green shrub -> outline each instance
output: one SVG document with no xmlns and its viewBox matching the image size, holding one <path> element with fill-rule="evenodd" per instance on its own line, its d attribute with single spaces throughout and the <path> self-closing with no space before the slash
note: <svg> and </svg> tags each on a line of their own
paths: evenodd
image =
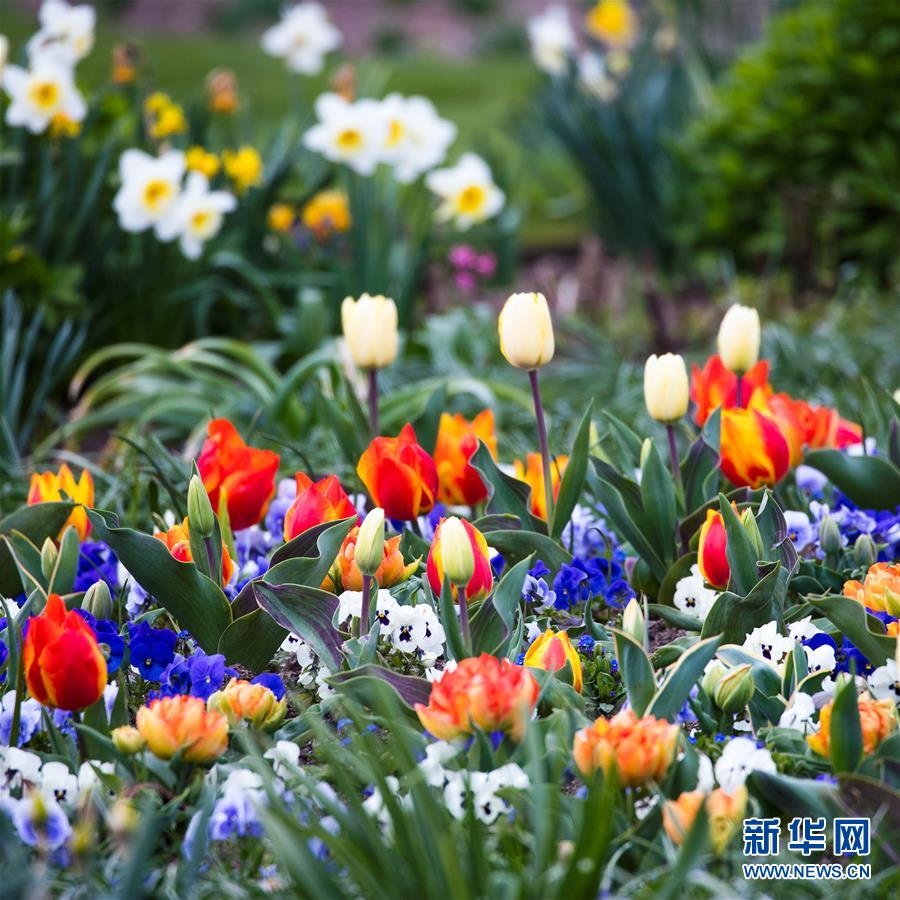
<svg viewBox="0 0 900 900">
<path fill-rule="evenodd" d="M 807 289 L 843 264 L 852 263 L 885 282 L 896 255 L 896 224 L 900 203 L 900 113 L 896 103 L 900 87 L 900 5 L 890 0 L 812 0 L 773 20 L 766 41 L 743 56 L 716 92 L 713 102 L 691 129 L 682 147 L 693 176 L 694 214 L 685 214 L 684 232 L 693 246 L 734 253 L 739 267 L 757 267 L 761 262 L 787 265 L 798 288 Z"/>
</svg>

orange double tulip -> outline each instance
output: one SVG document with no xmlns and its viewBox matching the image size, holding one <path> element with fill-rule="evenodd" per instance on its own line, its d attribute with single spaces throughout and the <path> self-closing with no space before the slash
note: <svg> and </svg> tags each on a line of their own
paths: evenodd
<svg viewBox="0 0 900 900">
<path fill-rule="evenodd" d="M 663 807 L 663 825 L 666 833 L 676 846 L 682 845 L 694 822 L 701 807 L 705 806 L 709 819 L 710 840 L 715 854 L 720 856 L 736 832 L 745 815 L 748 798 L 747 788 L 742 784 L 731 795 L 720 788 L 706 794 L 700 790 L 682 792 L 675 801 L 667 800 Z"/>
<path fill-rule="evenodd" d="M 867 694 L 858 696 L 858 706 L 863 742 L 863 753 L 869 755 L 891 734 L 898 729 L 898 716 L 894 701 L 890 698 L 876 700 Z M 819 716 L 819 732 L 808 736 L 806 740 L 811 749 L 823 756 L 828 757 L 830 753 L 831 736 L 830 731 L 831 717 L 834 701 L 821 708 Z"/>
<path fill-rule="evenodd" d="M 216 710 L 208 710 L 202 699 L 191 695 L 178 695 L 153 700 L 150 704 L 139 709 L 136 716 L 137 729 L 146 741 L 147 748 L 158 758 L 168 760 L 180 752 L 184 761 L 194 763 L 207 763 L 219 758 L 227 748 L 229 727 L 227 716 Z"/>
<path fill-rule="evenodd" d="M 896 563 L 879 562 L 870 567 L 862 583 L 857 580 L 851 580 L 844 583 L 843 590 L 844 595 L 859 602 L 864 606 L 876 612 L 887 612 L 894 616 L 900 614 L 900 564 Z"/>
<path fill-rule="evenodd" d="M 334 592 L 339 593 L 343 590 L 362 591 L 363 577 L 355 558 L 357 541 L 360 526 L 354 526 L 344 540 L 334 566 L 325 580 L 323 587 L 333 586 Z M 388 588 L 409 578 L 419 565 L 419 559 L 407 565 L 400 550 L 401 535 L 384 540 L 384 558 L 373 576 L 379 588 Z"/>
</svg>

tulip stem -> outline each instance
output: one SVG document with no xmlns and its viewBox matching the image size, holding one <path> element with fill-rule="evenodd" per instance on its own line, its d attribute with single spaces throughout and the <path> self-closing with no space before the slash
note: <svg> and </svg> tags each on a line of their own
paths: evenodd
<svg viewBox="0 0 900 900">
<path fill-rule="evenodd" d="M 368 575 L 363 575 L 362 582 L 361 612 L 360 619 L 360 637 L 369 633 L 370 629 L 370 599 L 372 576 Z"/>
<path fill-rule="evenodd" d="M 668 439 L 671 467 L 677 493 L 683 494 L 683 489 L 681 472 L 675 433 L 675 429 L 673 423 L 667 423 L 666 428 Z"/>
<path fill-rule="evenodd" d="M 743 374 L 738 371 L 736 381 L 736 408 L 743 408 Z"/>
<path fill-rule="evenodd" d="M 549 529 L 551 525 L 553 516 L 553 490 L 551 474 L 551 464 L 545 420 L 538 380 L 538 371 L 534 369 L 529 371 L 529 376 L 531 383 L 542 463 L 546 509 L 546 521 Z"/>
<path fill-rule="evenodd" d="M 457 594 L 459 601 L 461 633 L 464 647 L 467 654 L 471 655 L 472 651 L 470 629 L 468 613 L 468 604 L 465 585 L 461 587 L 457 586 Z"/>
<path fill-rule="evenodd" d="M 369 369 L 368 374 L 368 398 L 370 425 L 373 438 L 378 436 L 379 432 L 378 389 L 378 369 L 374 367 Z"/>
</svg>

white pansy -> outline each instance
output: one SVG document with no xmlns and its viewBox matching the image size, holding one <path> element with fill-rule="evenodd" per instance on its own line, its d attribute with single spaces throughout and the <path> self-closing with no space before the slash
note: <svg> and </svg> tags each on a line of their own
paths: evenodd
<svg viewBox="0 0 900 900">
<path fill-rule="evenodd" d="M 77 775 L 79 792 L 84 794 L 94 790 L 108 790 L 101 777 L 110 776 L 115 774 L 115 765 L 111 762 L 101 762 L 97 760 L 87 760 L 80 765 Z"/>
<path fill-rule="evenodd" d="M 754 629 L 746 638 L 742 646 L 744 650 L 755 656 L 768 662 L 780 672 L 786 658 L 794 646 L 794 640 L 780 633 L 775 622 L 770 622 Z"/>
<path fill-rule="evenodd" d="M 71 6 L 61 0 L 44 0 L 39 12 L 40 29 L 28 42 L 27 49 L 30 60 L 49 55 L 69 65 L 73 65 L 87 55 L 93 47 L 96 16 L 94 8 L 88 5 Z"/>
<path fill-rule="evenodd" d="M 305 133 L 303 140 L 306 146 L 322 154 L 329 160 L 346 164 L 360 174 L 371 175 L 381 160 L 383 149 L 387 142 L 389 126 L 377 101 L 366 99 L 350 102 L 338 94 L 329 92 L 319 96 L 314 104 L 318 122 Z"/>
<path fill-rule="evenodd" d="M 57 761 L 44 762 L 41 772 L 41 789 L 44 794 L 52 797 L 61 804 L 72 806 L 77 802 L 79 794 L 78 778 L 65 763 Z"/>
<path fill-rule="evenodd" d="M 40 786 L 41 781 L 40 771 L 41 767 L 41 759 L 35 754 L 16 747 L 0 748 L 0 797 L 28 785 Z"/>
<path fill-rule="evenodd" d="M 673 602 L 676 608 L 685 613 L 694 617 L 703 622 L 719 595 L 717 591 L 707 587 L 698 565 L 694 564 L 690 570 L 690 575 L 678 580 L 673 598 Z"/>
<path fill-rule="evenodd" d="M 714 774 L 712 761 L 706 754 L 698 753 L 698 775 L 696 789 L 708 793 L 714 788 L 715 784 Z"/>
<path fill-rule="evenodd" d="M 285 10 L 281 21 L 264 32 L 261 41 L 262 49 L 271 56 L 284 59 L 289 69 L 300 74 L 313 75 L 319 73 L 323 68 L 325 56 L 341 45 L 342 37 L 339 31 L 330 21 L 323 6 L 316 2 L 303 2 Z"/>
<path fill-rule="evenodd" d="M 567 9 L 561 5 L 555 4 L 550 6 L 539 15 L 529 20 L 527 30 L 533 60 L 540 69 L 552 75 L 560 74 L 565 70 L 568 59 L 576 50 L 576 37 L 570 21 Z"/>
<path fill-rule="evenodd" d="M 236 198 L 229 192 L 220 190 L 210 191 L 207 177 L 200 172 L 192 171 L 188 175 L 184 189 L 179 196 L 170 214 L 157 226 L 157 234 L 161 240 L 171 240 L 177 237 L 183 253 L 190 259 L 196 259 L 201 255 L 204 244 L 219 232 L 226 213 L 233 211 L 237 204 Z"/>
<path fill-rule="evenodd" d="M 714 768 L 716 779 L 720 787 L 728 793 L 732 793 L 745 783 L 747 777 L 751 772 L 758 771 L 775 773 L 777 769 L 771 754 L 766 748 L 757 746 L 757 742 L 750 737 L 735 737 L 726 744 L 720 757 L 715 764 Z"/>
<path fill-rule="evenodd" d="M 817 627 L 812 624 L 812 616 L 806 617 L 787 624 L 787 632 L 789 637 L 796 642 L 801 642 L 810 638 L 817 634 L 822 633 Z"/>
<path fill-rule="evenodd" d="M 407 653 L 414 653 L 419 649 L 420 643 L 425 637 L 426 628 L 424 620 L 417 611 L 417 607 L 407 606 L 399 606 L 394 613 L 392 620 L 391 642 L 394 649 Z"/>
<path fill-rule="evenodd" d="M 457 130 L 453 123 L 440 117 L 431 101 L 421 96 L 405 97 L 394 92 L 383 99 L 380 105 L 381 113 L 386 123 L 385 140 L 381 155 L 382 160 L 393 167 L 395 178 L 402 183 L 410 183 L 422 174 L 443 162 L 449 147 L 455 138 Z"/>
<path fill-rule="evenodd" d="M 441 221 L 453 220 L 461 230 L 494 217 L 504 207 L 505 195 L 494 183 L 490 168 L 484 160 L 476 154 L 466 152 L 455 166 L 432 171 L 426 177 L 426 186 L 441 199 L 436 216 Z"/>
<path fill-rule="evenodd" d="M 286 782 L 300 766 L 300 746 L 292 741 L 280 740 L 264 752 L 263 756 L 271 762 L 275 775 Z"/>
<path fill-rule="evenodd" d="M 451 743 L 443 741 L 437 741 L 426 746 L 425 757 L 420 763 L 418 767 L 426 783 L 433 787 L 444 788 L 455 773 L 445 769 L 444 764 L 451 759 L 456 757 L 460 751 L 459 747 Z"/>
<path fill-rule="evenodd" d="M 810 673 L 820 672 L 825 671 L 829 672 L 833 671 L 837 663 L 836 657 L 835 648 L 828 644 L 824 644 L 817 647 L 804 646 L 807 659 L 807 666 Z"/>
<path fill-rule="evenodd" d="M 868 676 L 867 681 L 869 688 L 874 696 L 879 700 L 890 698 L 896 703 L 900 704 L 900 680 L 898 680 L 898 669 L 896 659 L 890 658 L 881 666 L 877 668 Z"/>
<path fill-rule="evenodd" d="M 113 207 L 118 215 L 120 227 L 128 232 L 141 232 L 151 227 L 155 227 L 158 237 L 162 238 L 162 234 L 173 236 L 168 221 L 177 205 L 181 189 L 181 182 L 185 169 L 185 157 L 181 151 L 171 150 L 157 158 L 137 149 L 125 150 L 120 159 L 119 170 L 121 185 L 113 201 Z"/>
<path fill-rule="evenodd" d="M 391 828 L 391 817 L 390 812 L 385 803 L 380 789 L 376 786 L 369 797 L 364 801 L 362 805 L 367 814 L 376 819 L 381 827 L 386 830 Z M 392 796 L 399 797 L 399 780 L 394 776 L 387 775 L 385 779 L 386 784 Z"/>
<path fill-rule="evenodd" d="M 393 629 L 393 616 L 399 606 L 388 589 L 379 589 L 375 598 L 374 607 L 374 615 L 380 624 L 380 638 L 389 637 Z M 341 624 L 352 618 L 361 618 L 362 592 L 358 591 L 344 591 L 339 596 L 339 603 L 336 623 Z"/>
<path fill-rule="evenodd" d="M 816 730 L 813 721 L 816 709 L 814 699 L 804 692 L 800 691 L 794 693 L 791 704 L 783 711 L 778 723 L 779 727 L 796 729 L 806 734 Z"/>
<path fill-rule="evenodd" d="M 485 824 L 491 824 L 502 814 L 509 812 L 509 804 L 496 793 L 504 788 L 526 789 L 530 783 L 528 775 L 517 764 L 509 763 L 489 773 L 474 771 L 448 773 L 450 777 L 444 793 L 445 803 L 451 814 L 459 820 L 465 817 L 469 794 L 476 817 Z"/>
<path fill-rule="evenodd" d="M 86 113 L 86 103 L 75 85 L 71 68 L 52 56 L 42 55 L 33 60 L 29 69 L 14 65 L 5 65 L 0 76 L 0 83 L 10 99 L 5 119 L 9 126 L 23 127 L 35 134 L 44 132 L 55 119 L 81 123 Z"/>
</svg>

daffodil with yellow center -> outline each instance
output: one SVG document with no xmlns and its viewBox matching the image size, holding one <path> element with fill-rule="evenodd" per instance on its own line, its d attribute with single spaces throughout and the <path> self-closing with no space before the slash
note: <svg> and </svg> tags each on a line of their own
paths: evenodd
<svg viewBox="0 0 900 900">
<path fill-rule="evenodd" d="M 478 219 L 484 206 L 487 195 L 486 191 L 481 185 L 469 185 L 462 190 L 457 196 L 456 201 L 456 211 L 458 215 L 470 216 Z"/>
<path fill-rule="evenodd" d="M 29 98 L 34 105 L 43 111 L 48 112 L 55 109 L 59 103 L 61 91 L 58 83 L 48 80 L 43 80 L 39 81 L 34 81 L 29 88 Z"/>
<path fill-rule="evenodd" d="M 161 179 L 154 179 L 147 182 L 144 189 L 143 196 L 144 203 L 149 210 L 153 212 L 157 211 L 172 197 L 174 190 L 171 182 Z"/>
<path fill-rule="evenodd" d="M 351 151 L 357 149 L 362 145 L 363 141 L 362 135 L 358 130 L 349 128 L 341 131 L 336 137 L 337 146 L 342 150 L 347 151 Z"/>
</svg>

